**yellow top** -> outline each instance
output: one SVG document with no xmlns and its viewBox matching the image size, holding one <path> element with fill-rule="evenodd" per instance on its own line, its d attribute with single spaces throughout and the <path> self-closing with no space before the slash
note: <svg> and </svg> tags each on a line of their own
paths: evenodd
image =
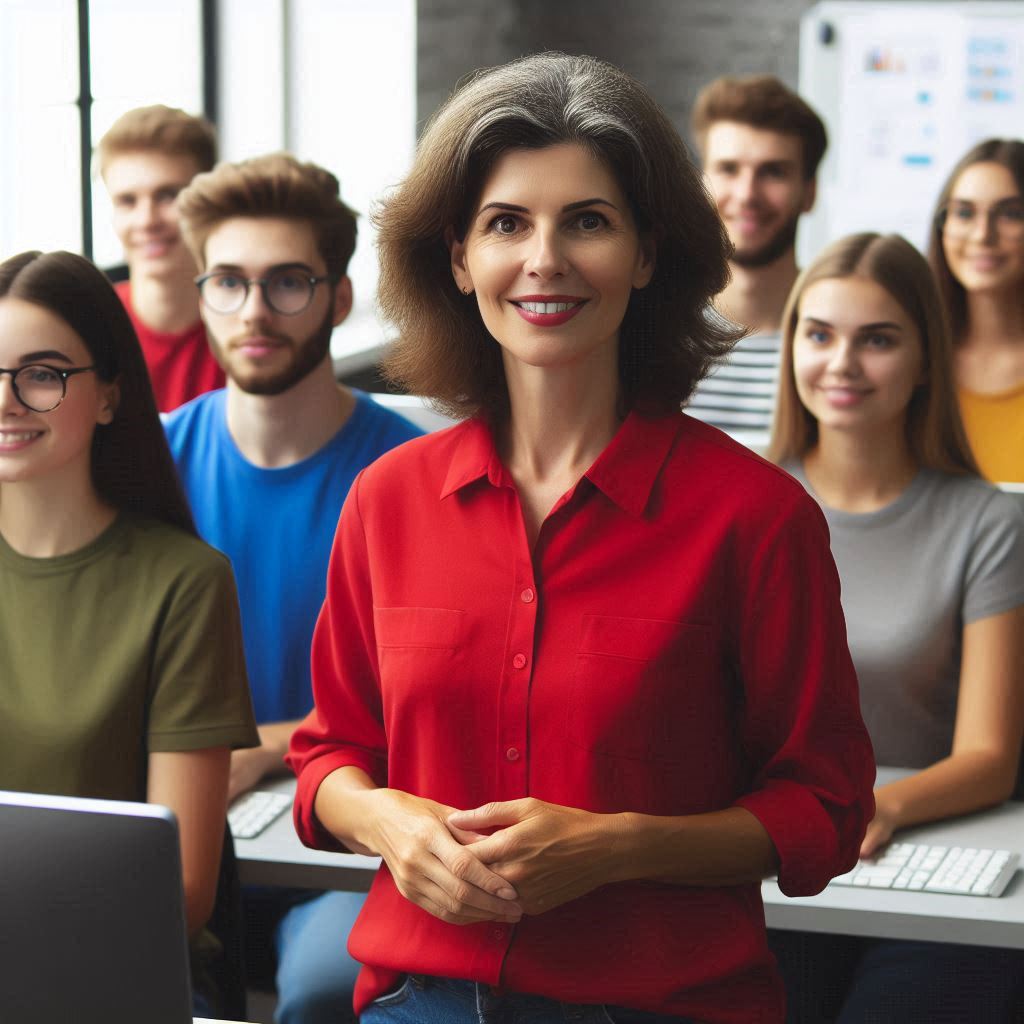
<svg viewBox="0 0 1024 1024">
<path fill-rule="evenodd" d="M 960 409 L 967 435 L 976 460 L 983 475 L 992 482 L 1024 482 L 1024 383 L 1006 391 L 988 394 L 981 394 L 960 388 L 958 394 Z"/>
</svg>

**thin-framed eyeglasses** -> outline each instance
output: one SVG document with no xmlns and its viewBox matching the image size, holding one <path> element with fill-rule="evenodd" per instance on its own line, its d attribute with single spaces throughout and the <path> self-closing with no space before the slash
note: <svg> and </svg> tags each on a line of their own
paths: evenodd
<svg viewBox="0 0 1024 1024">
<path fill-rule="evenodd" d="M 201 275 L 195 281 L 204 304 L 215 313 L 231 314 L 239 311 L 247 301 L 251 287 L 256 284 L 260 287 L 265 302 L 272 310 L 282 315 L 296 315 L 306 310 L 312 302 L 317 285 L 331 280 L 330 275 L 316 276 L 297 268 L 285 268 L 274 270 L 262 278 L 249 279 L 231 271 L 216 271 Z"/>
<path fill-rule="evenodd" d="M 979 222 L 982 222 L 986 233 L 994 228 L 1000 237 L 1013 241 L 1024 238 L 1024 199 L 1010 198 L 994 203 L 988 208 L 961 200 L 952 200 L 939 209 L 936 220 L 939 231 L 948 238 L 965 239 L 976 232 Z"/>
<path fill-rule="evenodd" d="M 70 368 L 55 367 L 47 364 L 29 364 L 16 369 L 0 368 L 0 376 L 7 374 L 11 376 L 12 388 L 15 396 L 22 405 L 34 412 L 43 413 L 51 411 L 59 406 L 67 394 L 67 379 L 75 375 L 96 370 L 94 365 Z"/>
</svg>

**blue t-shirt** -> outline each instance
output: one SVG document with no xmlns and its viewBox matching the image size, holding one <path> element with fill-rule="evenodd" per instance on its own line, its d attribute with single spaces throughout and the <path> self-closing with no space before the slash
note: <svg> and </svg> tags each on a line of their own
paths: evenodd
<svg viewBox="0 0 1024 1024">
<path fill-rule="evenodd" d="M 167 437 L 201 537 L 230 557 L 238 585 L 246 657 L 257 723 L 280 721 L 303 717 L 311 708 L 310 647 L 315 623 L 324 599 L 329 554 L 341 509 L 355 475 L 383 453 L 422 432 L 401 416 L 376 404 L 365 394 L 355 391 L 356 407 L 342 429 L 314 455 L 291 466 L 268 469 L 255 466 L 240 453 L 226 426 L 226 391 L 222 389 L 198 397 L 163 418 Z"/>
</svg>

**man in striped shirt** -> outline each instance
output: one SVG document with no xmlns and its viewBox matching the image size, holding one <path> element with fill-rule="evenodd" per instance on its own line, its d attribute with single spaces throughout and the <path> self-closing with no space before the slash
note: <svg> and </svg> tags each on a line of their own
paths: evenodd
<svg viewBox="0 0 1024 1024">
<path fill-rule="evenodd" d="M 772 75 L 717 78 L 702 90 L 695 103 L 692 130 L 702 157 L 706 181 L 734 246 L 731 281 L 715 302 L 720 313 L 749 330 L 729 355 L 697 389 L 686 411 L 727 431 L 755 447 L 765 446 L 774 409 L 781 320 L 784 304 L 797 275 L 795 244 L 799 217 L 814 205 L 817 172 L 828 142 L 823 122 L 805 101 Z"/>
</svg>

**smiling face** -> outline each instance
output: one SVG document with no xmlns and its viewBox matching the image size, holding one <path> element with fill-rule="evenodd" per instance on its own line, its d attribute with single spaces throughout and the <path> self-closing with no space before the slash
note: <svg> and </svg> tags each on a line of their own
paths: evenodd
<svg viewBox="0 0 1024 1024">
<path fill-rule="evenodd" d="M 111 423 L 116 405 L 116 386 L 99 380 L 94 372 L 75 374 L 66 381 L 66 396 L 56 408 L 44 413 L 31 411 L 15 397 L 10 374 L 0 375 L 0 483 L 4 484 L 55 477 L 62 474 L 79 482 L 89 479 L 92 437 L 97 424 Z M 16 298 L 0 298 L 0 366 L 11 370 L 31 364 L 44 364 L 60 369 L 89 366 L 94 362 L 85 343 L 69 325 L 45 308 Z"/>
<path fill-rule="evenodd" d="M 281 314 L 269 306 L 259 285 L 252 285 L 242 306 L 235 312 L 223 315 L 202 302 L 201 311 L 215 355 L 233 384 L 251 394 L 276 395 L 291 388 L 328 360 L 332 329 L 344 319 L 351 306 L 351 285 L 345 276 L 336 286 L 327 281 L 315 285 L 310 305 L 296 315 Z M 264 278 L 273 271 L 287 269 L 295 271 L 296 280 L 326 275 L 326 266 L 318 250 L 312 226 L 308 222 L 267 217 L 236 217 L 221 222 L 208 234 L 204 251 L 207 273 L 227 273 L 236 278 L 236 286 L 246 279 Z"/>
<path fill-rule="evenodd" d="M 815 182 L 804 179 L 801 138 L 730 121 L 719 121 L 710 126 L 704 143 L 704 167 L 706 180 L 735 249 L 732 260 L 741 266 L 754 267 L 766 265 L 793 250 L 799 216 L 810 210 L 815 199 Z"/>
<path fill-rule="evenodd" d="M 190 182 L 200 168 L 192 157 L 149 151 L 122 153 L 112 157 L 104 170 L 104 180 L 111 198 L 114 230 L 122 244 L 131 275 L 181 278 L 195 273 L 194 262 L 181 237 L 176 208 L 176 197 Z"/>
<path fill-rule="evenodd" d="M 797 393 L 804 406 L 818 422 L 819 429 L 862 432 L 902 431 L 911 397 L 923 379 L 923 348 L 919 331 L 902 307 L 885 288 L 867 277 L 822 278 L 807 287 L 800 301 L 793 343 L 793 367 Z"/>
<path fill-rule="evenodd" d="M 951 189 L 942 237 L 943 251 L 951 272 L 968 293 L 1019 291 L 1024 285 L 1024 202 L 1011 171 L 1000 163 L 984 161 L 970 165 L 960 174 Z"/>
<path fill-rule="evenodd" d="M 537 150 L 511 149 L 497 160 L 473 211 L 464 240 L 451 242 L 452 268 L 459 288 L 475 293 L 485 327 L 501 346 L 504 358 L 535 366 L 555 367 L 578 364 L 596 356 L 614 363 L 620 327 L 633 289 L 647 286 L 654 269 L 651 247 L 641 240 L 626 197 L 609 168 L 581 145 L 563 144 Z"/>
</svg>

